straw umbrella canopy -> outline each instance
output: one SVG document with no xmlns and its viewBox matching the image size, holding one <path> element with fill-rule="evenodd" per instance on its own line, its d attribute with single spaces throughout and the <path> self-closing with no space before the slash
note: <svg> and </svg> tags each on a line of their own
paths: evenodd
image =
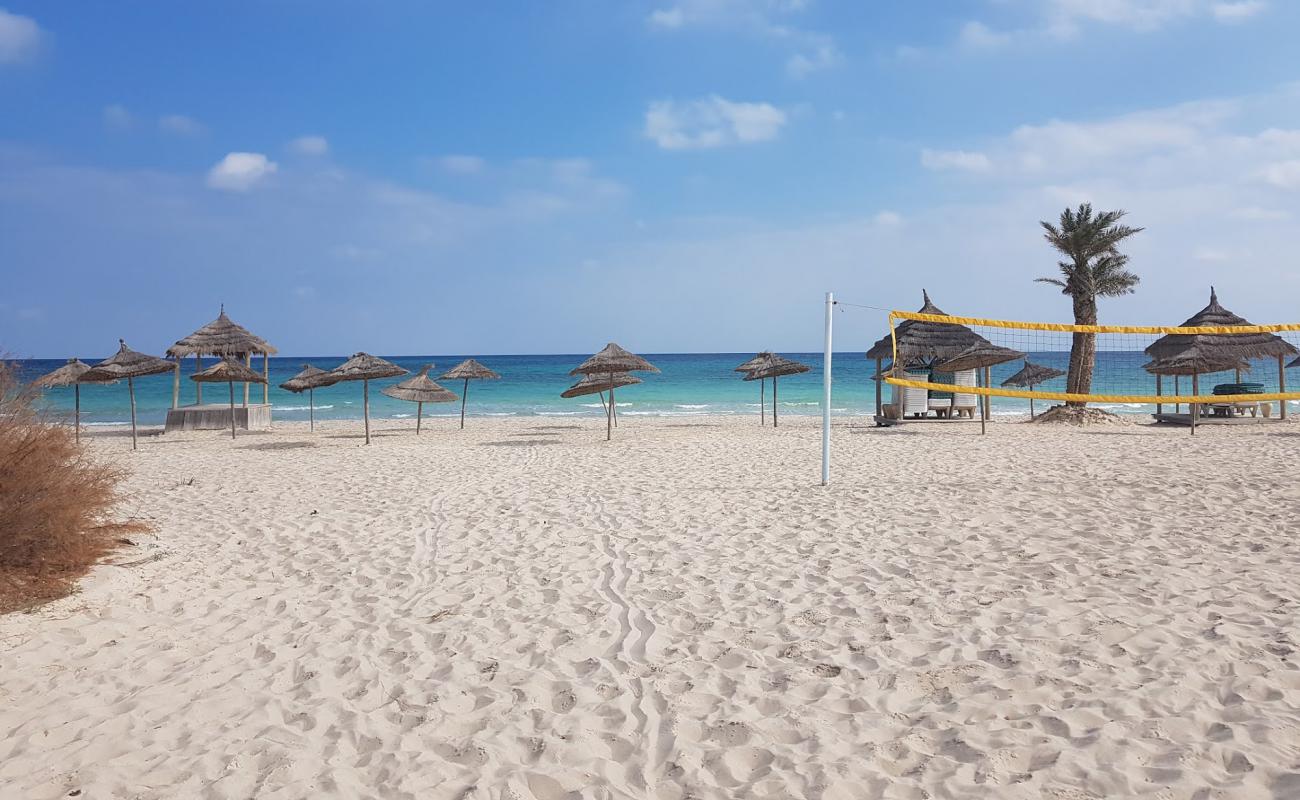
<svg viewBox="0 0 1300 800">
<path fill-rule="evenodd" d="M 132 432 L 132 450 L 137 449 L 136 405 L 134 395 L 134 378 L 165 373 L 173 370 L 173 363 L 161 358 L 136 352 L 126 346 L 124 340 L 119 339 L 119 351 L 113 356 L 96 364 L 80 376 L 79 383 L 105 383 L 123 379 L 127 381 L 130 399 Z"/>
<path fill-rule="evenodd" d="M 609 378 L 610 406 L 614 408 L 614 391 L 617 387 L 613 378 L 614 374 L 638 371 L 660 372 L 657 368 L 644 359 L 611 342 L 599 352 L 589 358 L 571 371 L 570 375 L 583 375 L 604 374 Z M 612 414 L 607 414 L 607 440 L 612 439 Z"/>
<path fill-rule="evenodd" d="M 939 323 L 909 319 L 901 322 L 894 327 L 893 336 L 887 335 L 876 342 L 867 352 L 865 357 L 877 361 L 876 395 L 877 417 L 882 414 L 881 365 L 885 359 L 891 359 L 894 354 L 894 339 L 897 338 L 899 365 L 904 367 L 917 363 L 929 364 L 953 358 L 975 346 L 992 344 L 967 327 L 959 324 Z M 917 313 L 943 315 L 943 311 L 933 304 L 927 292 L 923 289 L 923 304 Z"/>
<path fill-rule="evenodd" d="M 773 399 L 772 404 L 774 429 L 778 424 L 777 406 L 778 384 L 777 378 L 784 376 L 805 373 L 811 370 L 808 366 L 772 353 L 767 353 L 765 359 L 756 367 L 745 375 L 744 381 L 772 379 L 773 383 Z"/>
<path fill-rule="evenodd" d="M 365 443 L 370 444 L 369 403 L 368 380 L 385 378 L 408 374 L 407 370 L 388 361 L 359 351 L 343 364 L 331 371 L 330 375 L 338 382 L 361 380 L 363 384 L 363 401 L 365 428 Z"/>
<path fill-rule="evenodd" d="M 613 375 L 597 374 L 587 375 L 561 394 L 561 398 L 570 399 L 595 393 L 600 395 L 601 402 L 607 416 L 614 415 L 614 424 L 617 424 L 616 411 L 612 405 L 606 406 L 603 393 L 609 390 L 642 383 L 641 379 L 626 373 L 614 373 Z"/>
<path fill-rule="evenodd" d="M 733 371 L 743 373 L 749 373 L 763 365 L 773 354 L 769 351 L 762 351 L 750 359 L 737 366 Z M 760 378 L 760 425 L 765 425 L 765 378 Z"/>
<path fill-rule="evenodd" d="M 1143 366 L 1146 371 L 1157 376 L 1157 394 L 1160 394 L 1159 378 L 1167 375 L 1192 377 L 1192 393 L 1199 396 L 1199 375 L 1233 370 L 1239 376 L 1241 372 L 1250 370 L 1250 360 L 1243 358 L 1238 358 L 1219 348 L 1194 344 L 1173 355 L 1155 359 Z M 1192 432 L 1195 432 L 1196 420 L 1199 415 L 1199 404 L 1191 404 L 1190 409 L 1192 420 Z"/>
<path fill-rule="evenodd" d="M 465 406 L 468 394 L 468 385 L 470 380 L 496 380 L 502 378 L 499 374 L 474 359 L 470 357 L 439 377 L 444 380 L 460 380 L 464 382 L 461 400 L 460 429 L 464 428 Z"/>
<path fill-rule="evenodd" d="M 457 396 L 428 377 L 428 372 L 433 368 L 434 364 L 426 364 L 417 375 L 399 383 L 380 390 L 384 395 L 400 400 L 417 403 L 417 435 L 420 433 L 423 403 L 454 402 Z"/>
<path fill-rule="evenodd" d="M 65 365 L 36 379 L 32 384 L 40 388 L 52 388 L 65 387 L 70 385 L 74 387 L 74 438 L 79 442 L 79 418 L 80 408 L 79 391 L 82 376 L 92 368 L 77 358 L 70 358 Z M 111 380 L 100 383 L 116 383 Z"/>
<path fill-rule="evenodd" d="M 1300 358 L 1298 358 L 1287 364 L 1287 368 L 1293 368 L 1300 367 Z"/>
<path fill-rule="evenodd" d="M 309 393 L 309 430 L 314 431 L 314 389 L 331 385 L 338 380 L 330 372 L 315 367 L 309 363 L 305 363 L 302 370 L 291 378 L 280 385 L 282 389 L 298 394 L 304 391 Z"/>
<path fill-rule="evenodd" d="M 197 383 L 212 383 L 227 382 L 229 386 L 229 405 L 231 432 L 232 440 L 236 435 L 234 392 L 233 386 L 235 382 L 247 383 L 265 383 L 265 378 L 244 364 L 229 358 L 225 358 L 210 367 L 190 376 L 191 380 Z"/>
<path fill-rule="evenodd" d="M 1003 387 L 1027 387 L 1032 391 L 1034 386 L 1059 377 L 1066 375 L 1065 371 L 1043 365 L 1033 364 L 1026 358 L 1022 369 L 1002 382 Z M 1034 419 L 1034 401 L 1032 396 L 1029 400 L 1030 405 L 1031 419 Z"/>
<path fill-rule="evenodd" d="M 173 388 L 178 393 L 179 383 L 179 361 L 190 355 L 196 356 L 196 367 L 201 367 L 201 356 L 212 355 L 222 358 L 242 360 L 248 366 L 253 353 L 263 355 L 263 385 L 269 381 L 269 356 L 277 354 L 277 349 L 228 317 L 222 304 L 218 318 L 179 340 L 167 350 L 166 356 L 177 359 L 177 380 Z M 196 382 L 198 402 L 201 402 L 201 382 Z M 245 405 L 248 400 L 247 385 L 245 391 Z M 263 402 L 268 402 L 268 395 L 264 392 Z M 174 407 L 179 398 L 174 396 Z"/>
</svg>

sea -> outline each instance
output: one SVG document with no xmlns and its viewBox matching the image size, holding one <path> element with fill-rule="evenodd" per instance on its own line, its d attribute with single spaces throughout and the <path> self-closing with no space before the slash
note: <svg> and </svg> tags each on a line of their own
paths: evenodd
<svg viewBox="0 0 1300 800">
<path fill-rule="evenodd" d="M 616 391 L 617 409 L 622 416 L 680 417 L 759 414 L 760 383 L 746 382 L 733 368 L 753 356 L 749 353 L 651 354 L 641 354 L 662 371 L 636 374 L 645 382 Z M 470 382 L 466 416 L 495 417 L 599 417 L 604 414 L 598 395 L 563 400 L 559 395 L 577 379 L 568 373 L 588 356 L 582 354 L 473 356 L 502 375 L 500 380 Z M 862 352 L 834 353 L 832 413 L 838 416 L 872 416 L 875 405 L 874 361 L 868 361 Z M 278 387 L 309 363 L 326 371 L 344 362 L 347 356 L 275 357 L 270 360 L 270 398 L 274 420 L 308 420 L 308 395 L 291 393 Z M 1155 379 L 1140 368 L 1148 359 L 1140 352 L 1100 351 L 1093 393 L 1155 394 Z M 823 360 L 822 353 L 782 353 L 811 367 L 810 372 L 779 379 L 777 406 L 780 415 L 817 415 L 821 414 Z M 82 423 L 89 425 L 113 425 L 130 421 L 128 391 L 124 382 L 113 385 L 81 385 Z M 363 402 L 361 382 L 346 382 L 314 391 L 316 420 L 361 419 Z M 144 425 L 162 425 L 173 396 L 171 373 L 135 380 L 138 421 Z M 405 378 L 371 381 L 371 419 L 415 417 L 415 404 L 388 398 L 378 390 Z M 432 377 L 462 361 L 466 355 L 384 356 L 414 373 L 427 363 L 436 364 Z M 72 414 L 73 388 L 47 389 L 41 401 L 52 414 Z M 64 359 L 17 361 L 20 377 L 29 380 L 62 366 Z M 995 417 L 1027 414 L 1027 400 L 994 397 L 991 410 Z M 1276 365 L 1260 364 L 1246 380 L 1262 382 L 1268 391 L 1277 391 Z M 195 402 L 195 384 L 186 377 L 194 371 L 194 359 L 188 359 L 182 366 L 181 404 Z M 1068 352 L 1029 353 L 1032 361 L 1064 370 L 1068 363 Z M 426 418 L 459 416 L 459 402 L 424 406 Z M 1149 414 L 1155 409 L 1149 405 L 1096 403 L 1118 413 Z M 205 384 L 204 397 L 206 403 L 228 401 L 228 388 L 221 384 Z M 993 386 L 1022 368 L 1020 360 L 993 367 Z M 1201 390 L 1207 394 L 1215 382 L 1232 381 L 1232 374 L 1202 377 Z M 1064 391 L 1064 377 L 1037 388 L 1044 391 Z M 251 386 L 250 401 L 261 402 L 261 386 Z M 445 381 L 445 387 L 460 395 L 462 382 Z M 766 382 L 766 401 L 770 410 L 772 381 Z M 1289 385 L 1300 385 L 1300 376 L 1291 374 Z M 1183 394 L 1190 393 L 1190 381 L 1184 377 Z M 1036 401 L 1037 410 L 1043 410 L 1052 403 Z M 237 402 L 242 402 L 242 390 L 236 385 Z M 254 369 L 261 371 L 260 359 L 254 359 Z M 1172 393 L 1171 378 L 1163 392 Z M 101 359 L 82 357 L 89 364 Z M 883 387 L 887 400 L 892 389 Z"/>
</svg>

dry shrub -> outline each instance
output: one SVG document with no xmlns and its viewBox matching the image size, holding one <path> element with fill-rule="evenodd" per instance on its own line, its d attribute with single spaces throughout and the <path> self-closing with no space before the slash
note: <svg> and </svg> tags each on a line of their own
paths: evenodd
<svg viewBox="0 0 1300 800">
<path fill-rule="evenodd" d="M 13 366 L 0 361 L 0 613 L 26 608 L 67 595 L 81 576 L 104 555 L 120 544 L 123 536 L 146 528 L 141 523 L 115 521 L 114 512 L 122 470 L 93 461 L 76 441 L 70 427 L 53 422 L 36 409 L 34 391 L 19 384 Z"/>
</svg>

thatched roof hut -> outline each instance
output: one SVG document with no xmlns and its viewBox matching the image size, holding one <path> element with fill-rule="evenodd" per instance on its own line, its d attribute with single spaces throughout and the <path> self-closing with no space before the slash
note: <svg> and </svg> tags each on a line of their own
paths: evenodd
<svg viewBox="0 0 1300 800">
<path fill-rule="evenodd" d="M 1241 361 L 1262 358 L 1282 358 L 1300 353 L 1297 348 L 1279 336 L 1270 333 L 1226 334 L 1168 334 L 1146 347 L 1145 352 L 1157 360 L 1163 360 L 1191 349 L 1198 350 L 1197 358 Z M 1249 321 L 1224 308 L 1219 302 L 1216 291 L 1211 287 L 1210 301 L 1206 307 L 1185 321 L 1181 327 L 1232 327 L 1253 325 Z"/>
<path fill-rule="evenodd" d="M 501 375 L 470 357 L 442 375 L 440 379 L 449 380 L 463 380 L 463 386 L 461 399 L 460 428 L 464 429 L 465 408 L 468 395 L 469 380 L 493 380 L 500 379 Z"/>
<path fill-rule="evenodd" d="M 417 436 L 420 432 L 422 420 L 422 407 L 424 403 L 453 402 L 458 398 L 454 393 L 446 389 L 428 377 L 429 371 L 433 368 L 434 364 L 426 364 L 416 375 L 404 381 L 381 390 L 384 395 L 400 400 L 417 403 Z"/>
<path fill-rule="evenodd" d="M 359 351 L 347 361 L 330 372 L 337 382 L 361 380 L 363 384 L 363 413 L 365 425 L 365 443 L 370 445 L 369 404 L 368 382 L 372 379 L 379 379 L 407 374 L 407 370 L 384 359 Z"/>
<path fill-rule="evenodd" d="M 634 371 L 660 372 L 657 368 L 644 359 L 611 342 L 599 352 L 589 358 L 571 371 L 569 375 L 588 375 L 603 374 L 607 376 Z M 607 440 L 612 439 L 613 412 L 607 415 Z M 614 409 L 614 393 L 617 386 L 613 380 L 608 388 L 610 395 L 610 408 Z"/>
<path fill-rule="evenodd" d="M 127 381 L 130 400 L 132 431 L 132 449 L 137 449 L 136 405 L 134 395 L 134 378 L 170 372 L 174 367 L 173 363 L 161 358 L 136 352 L 126 346 L 124 340 L 119 339 L 119 351 L 113 356 L 96 364 L 80 376 L 79 383 L 101 383 L 123 379 Z"/>
<path fill-rule="evenodd" d="M 1230 354 L 1211 348 L 1194 346 L 1167 357 L 1153 360 L 1142 366 L 1147 372 L 1157 375 L 1175 375 L 1179 376 L 1209 374 L 1228 371 L 1247 371 L 1251 368 L 1249 360 L 1234 358 Z"/>
<path fill-rule="evenodd" d="M 250 354 L 275 355 L 278 351 L 274 347 L 242 326 L 232 321 L 222 306 L 218 318 L 178 341 L 167 350 L 166 355 L 175 358 L 182 358 L 192 355 L 210 355 L 226 358 L 243 358 Z"/>
<path fill-rule="evenodd" d="M 899 358 L 905 365 L 915 362 L 929 363 L 950 359 L 975 346 L 992 344 L 964 325 L 906 319 L 895 326 L 893 337 L 887 335 L 876 342 L 866 353 L 868 359 L 882 360 L 892 358 L 896 336 Z M 923 290 L 923 305 L 917 313 L 943 315 L 943 311 L 933 304 L 927 292 Z"/>
<path fill-rule="evenodd" d="M 332 385 L 339 380 L 331 372 L 317 368 L 306 362 L 302 370 L 291 378 L 280 385 L 282 389 L 299 394 L 304 391 L 308 392 L 309 398 L 309 430 L 314 431 L 314 389 Z"/>
</svg>

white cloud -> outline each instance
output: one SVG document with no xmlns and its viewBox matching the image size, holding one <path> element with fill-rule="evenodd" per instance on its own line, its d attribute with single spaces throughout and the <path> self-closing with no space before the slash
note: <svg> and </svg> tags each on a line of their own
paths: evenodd
<svg viewBox="0 0 1300 800">
<path fill-rule="evenodd" d="M 1241 21 L 1257 15 L 1267 8 L 1267 3 L 1263 0 L 1240 0 L 1236 2 L 1223 2 L 1215 3 L 1212 9 L 1213 16 L 1221 22 L 1230 23 Z"/>
<path fill-rule="evenodd" d="M 939 171 L 944 170 L 952 170 L 972 172 L 988 172 L 992 166 L 990 159 L 984 153 L 955 150 L 950 151 L 923 149 L 921 155 L 921 165 L 927 169 Z"/>
<path fill-rule="evenodd" d="M 1002 31 L 996 31 L 978 21 L 969 21 L 962 28 L 959 34 L 959 42 L 962 46 L 975 49 L 995 49 L 1010 43 L 1013 37 L 1013 33 Z"/>
<path fill-rule="evenodd" d="M 486 166 L 485 160 L 477 156 L 461 154 L 450 154 L 438 158 L 436 163 L 444 171 L 456 174 L 475 174 L 481 172 Z"/>
<path fill-rule="evenodd" d="M 903 224 L 904 218 L 896 212 L 888 210 L 883 210 L 875 215 L 873 221 L 876 226 L 887 228 L 897 227 Z"/>
<path fill-rule="evenodd" d="M 105 126 L 113 130 L 122 131 L 131 129 L 135 123 L 135 118 L 125 107 L 119 104 L 111 104 L 103 109 L 102 115 Z"/>
<path fill-rule="evenodd" d="M 14 64 L 26 62 L 34 58 L 39 50 L 43 34 L 41 29 L 32 18 L 11 13 L 0 7 L 0 64 Z"/>
<path fill-rule="evenodd" d="M 662 32 L 677 31 L 693 28 L 736 33 L 778 43 L 788 53 L 784 67 L 788 77 L 800 79 L 838 65 L 844 57 L 831 36 L 789 24 L 788 18 L 807 9 L 808 0 L 679 0 L 673 4 L 652 10 L 646 17 L 648 27 Z"/>
<path fill-rule="evenodd" d="M 670 29 L 680 28 L 685 23 L 686 19 L 685 12 L 679 7 L 664 9 L 657 9 L 651 12 L 647 19 L 650 25 L 654 27 Z"/>
<path fill-rule="evenodd" d="M 1276 209 L 1265 208 L 1257 206 L 1240 207 L 1230 212 L 1230 216 L 1236 219 L 1252 221 L 1277 221 L 1289 219 L 1290 215 L 1288 212 Z"/>
<path fill-rule="evenodd" d="M 1261 177 L 1268 183 L 1279 188 L 1291 190 L 1300 188 L 1300 160 L 1287 160 L 1266 165 L 1261 171 Z"/>
<path fill-rule="evenodd" d="M 310 156 L 322 156 L 327 154 L 329 150 L 329 144 L 325 137 L 318 135 L 305 135 L 294 139 L 289 144 L 289 149 L 296 154 Z"/>
<path fill-rule="evenodd" d="M 247 191 L 255 186 L 277 171 L 278 165 L 270 161 L 264 154 L 244 152 L 231 152 L 211 168 L 207 177 L 207 185 L 212 188 L 230 191 Z"/>
<path fill-rule="evenodd" d="M 645 113 L 644 134 L 664 150 L 701 149 L 765 141 L 775 139 L 787 121 L 786 113 L 773 105 L 760 102 L 734 102 L 715 95 L 707 98 L 686 102 L 668 100 L 652 102 Z"/>
<path fill-rule="evenodd" d="M 832 43 L 825 42 L 806 52 L 797 53 L 789 57 L 786 63 L 786 71 L 788 75 L 796 79 L 803 78 L 813 73 L 831 68 L 840 63 L 843 59 L 841 52 Z"/>
<path fill-rule="evenodd" d="M 193 118 L 179 114 L 168 114 L 159 118 L 159 127 L 163 132 L 183 136 L 195 136 L 203 133 L 205 129 L 203 125 Z"/>
</svg>

